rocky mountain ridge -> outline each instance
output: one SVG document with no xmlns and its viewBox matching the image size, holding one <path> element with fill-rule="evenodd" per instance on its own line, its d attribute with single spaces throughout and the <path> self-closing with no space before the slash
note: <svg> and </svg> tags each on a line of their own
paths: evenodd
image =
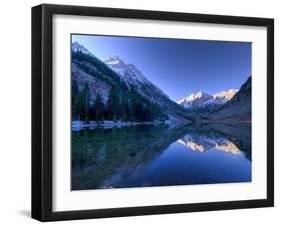
<svg viewBox="0 0 281 226">
<path fill-rule="evenodd" d="M 192 94 L 176 102 L 172 101 L 161 89 L 148 80 L 145 76 L 136 66 L 131 63 L 125 63 L 120 57 L 116 56 L 110 58 L 104 61 L 100 60 L 86 48 L 75 41 L 72 45 L 72 96 L 76 96 L 71 104 L 77 104 L 78 107 L 91 112 L 91 107 L 96 107 L 97 96 L 103 109 L 102 118 L 116 119 L 116 117 L 123 121 L 132 120 L 132 114 L 139 114 L 138 120 L 165 120 L 171 122 L 185 123 L 189 121 L 226 121 L 230 122 L 235 121 L 251 121 L 251 77 L 242 85 L 240 89 L 232 89 L 224 91 L 211 95 L 200 91 Z M 80 99 L 86 96 L 89 101 L 88 106 L 84 106 Z M 75 116 L 76 119 L 87 117 L 86 112 Z M 93 115 L 97 114 L 97 109 L 92 109 Z M 77 108 L 72 110 L 77 113 Z M 115 108 L 117 112 L 109 108 Z"/>
</svg>

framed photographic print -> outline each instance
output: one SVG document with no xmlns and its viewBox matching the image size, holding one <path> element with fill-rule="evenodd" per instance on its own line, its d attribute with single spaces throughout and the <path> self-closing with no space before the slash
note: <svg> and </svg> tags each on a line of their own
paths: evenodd
<svg viewBox="0 0 281 226">
<path fill-rule="evenodd" d="M 186 212 L 274 206 L 274 54 L 274 19 L 166 12 L 42 4 L 32 8 L 32 217 L 41 221 L 47 221 Z"/>
</svg>

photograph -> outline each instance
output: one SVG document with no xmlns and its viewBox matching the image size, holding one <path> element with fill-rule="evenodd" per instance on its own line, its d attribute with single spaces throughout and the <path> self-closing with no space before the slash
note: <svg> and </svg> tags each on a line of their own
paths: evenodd
<svg viewBox="0 0 281 226">
<path fill-rule="evenodd" d="M 258 17 L 246 13 L 239 16 L 214 10 L 213 14 L 180 11 L 136 9 L 119 7 L 115 8 L 75 5 L 42 4 L 32 7 L 31 95 L 32 105 L 31 202 L 31 218 L 41 221 L 54 221 L 137 216 L 270 207 L 274 206 L 274 44 L 274 18 Z"/>
<path fill-rule="evenodd" d="M 70 50 L 71 54 L 71 190 L 81 190 L 150 187 L 159 186 L 184 186 L 226 183 L 248 183 L 252 182 L 251 133 L 252 105 L 251 65 L 252 61 L 252 42 L 247 42 L 141 37 L 115 36 L 88 34 L 71 34 Z"/>
</svg>

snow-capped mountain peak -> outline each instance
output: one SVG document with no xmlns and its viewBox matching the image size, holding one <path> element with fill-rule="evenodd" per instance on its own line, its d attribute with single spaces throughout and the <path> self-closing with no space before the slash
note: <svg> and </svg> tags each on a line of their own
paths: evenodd
<svg viewBox="0 0 281 226">
<path fill-rule="evenodd" d="M 130 84 L 139 87 L 143 84 L 147 84 L 152 85 L 152 83 L 143 75 L 141 71 L 136 68 L 133 64 L 126 64 L 121 58 L 117 56 L 114 56 L 104 61 L 105 64 L 119 75 L 124 82 L 128 85 Z M 72 51 L 77 52 L 77 51 L 81 51 L 82 53 L 87 54 L 91 56 L 96 58 L 95 56 L 82 45 L 76 41 L 72 43 Z M 153 85 L 154 88 L 158 90 L 159 93 L 160 91 L 162 96 L 164 93 L 157 87 Z"/>
<path fill-rule="evenodd" d="M 228 100 L 232 99 L 235 94 L 240 90 L 236 89 L 228 89 L 230 90 L 220 92 L 213 95 L 214 99 L 220 98 L 224 98 Z"/>
<path fill-rule="evenodd" d="M 160 95 L 169 98 L 160 88 L 150 82 L 145 76 L 134 64 L 130 63 L 126 64 L 120 57 L 116 56 L 114 56 L 104 61 L 104 63 L 118 74 L 121 78 L 128 86 L 132 85 L 138 88 L 141 93 L 141 88 L 142 90 L 142 85 L 146 85 L 150 87 L 149 89 L 153 90 Z M 153 99 L 157 97 L 151 97 Z"/>
<path fill-rule="evenodd" d="M 184 137 L 178 140 L 177 142 L 192 150 L 196 151 L 203 152 L 215 149 L 218 151 L 222 151 L 236 155 L 241 153 L 240 149 L 232 142 L 229 140 L 219 135 L 213 136 L 206 136 L 206 134 L 198 135 L 189 135 L 189 134 Z"/>
<path fill-rule="evenodd" d="M 204 106 L 204 103 L 212 99 L 213 98 L 212 96 L 201 91 L 195 93 L 193 93 L 186 97 L 176 102 L 179 104 L 183 106 L 188 109 L 191 108 L 200 108 Z"/>
<path fill-rule="evenodd" d="M 237 89 L 231 89 L 229 90 L 220 92 L 213 95 L 210 95 L 201 91 L 194 93 L 193 93 L 186 97 L 176 102 L 179 104 L 188 109 L 200 109 L 213 106 L 218 106 L 223 104 L 229 101 L 238 91 Z"/>
<path fill-rule="evenodd" d="M 127 64 L 117 56 L 113 56 L 115 57 L 110 57 L 110 58 L 104 61 L 104 63 L 108 66 L 118 74 L 119 74 L 124 81 L 128 84 L 141 85 L 139 84 L 150 83 L 142 73 L 141 71 L 136 68 L 133 64 Z"/>
<path fill-rule="evenodd" d="M 195 93 L 193 93 L 184 99 L 187 101 L 193 101 L 200 98 L 208 98 L 212 97 L 210 95 L 205 93 L 201 91 Z"/>
<path fill-rule="evenodd" d="M 83 45 L 81 45 L 76 41 L 72 43 L 72 51 L 77 52 L 77 51 L 81 51 L 82 53 L 87 54 L 93 56 L 93 54 L 86 49 Z"/>
<path fill-rule="evenodd" d="M 106 63 L 108 65 L 113 65 L 117 66 L 118 65 L 120 67 L 124 67 L 127 65 L 117 56 L 113 56 L 103 62 Z"/>
<path fill-rule="evenodd" d="M 147 79 L 137 67 L 132 64 L 128 64 L 119 57 L 115 56 L 105 61 L 101 61 L 98 57 L 92 55 L 81 57 L 82 55 L 90 54 L 88 50 L 78 43 L 72 42 L 72 78 L 77 84 L 79 91 L 83 90 L 85 86 L 85 82 L 88 82 L 90 90 L 90 101 L 92 102 L 96 100 L 97 95 L 100 95 L 105 105 L 109 104 L 108 103 L 110 92 L 113 87 L 119 87 L 118 92 L 121 96 L 128 97 L 128 104 L 135 100 L 141 100 L 142 105 L 139 104 L 140 109 L 147 111 L 159 112 L 159 116 L 156 117 L 162 120 L 167 117 L 170 119 L 167 122 L 183 121 L 188 122 L 186 111 L 174 102 L 159 88 Z M 127 120 L 127 118 L 123 118 L 120 120 Z M 82 54 L 77 54 L 80 50 Z"/>
</svg>

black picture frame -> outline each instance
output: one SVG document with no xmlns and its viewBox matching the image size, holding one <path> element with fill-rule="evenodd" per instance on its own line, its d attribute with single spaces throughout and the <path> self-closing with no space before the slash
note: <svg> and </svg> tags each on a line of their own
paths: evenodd
<svg viewBox="0 0 281 226">
<path fill-rule="evenodd" d="M 136 10 L 126 9 L 89 7 L 43 4 L 32 8 L 32 218 L 42 221 L 71 220 L 78 219 L 97 218 L 160 214 L 202 211 L 221 210 L 265 207 L 274 206 L 274 19 L 230 16 L 196 14 L 169 12 Z M 84 210 L 79 210 L 56 212 L 52 210 L 52 112 L 52 99 L 53 97 L 52 90 L 52 20 L 54 14 L 92 16 L 103 17 L 137 19 L 190 22 L 235 25 L 260 26 L 267 28 L 267 198 L 265 199 L 217 202 L 186 204 L 176 204 L 153 206 Z"/>
</svg>

